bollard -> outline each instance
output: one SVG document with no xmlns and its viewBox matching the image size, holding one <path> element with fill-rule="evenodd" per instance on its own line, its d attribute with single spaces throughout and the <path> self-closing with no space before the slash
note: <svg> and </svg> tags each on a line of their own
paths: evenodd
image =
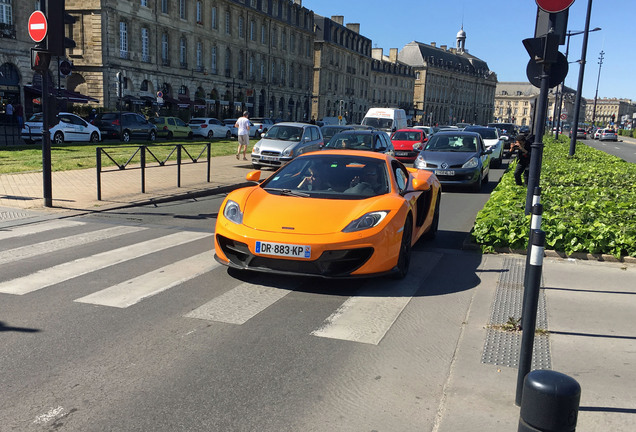
<svg viewBox="0 0 636 432">
<path fill-rule="evenodd" d="M 537 202 L 534 203 L 532 208 L 531 225 L 528 237 L 528 242 L 526 254 L 525 268 L 524 281 L 524 289 L 523 306 L 522 311 L 525 310 L 526 296 L 527 291 L 526 286 L 528 279 L 529 281 L 528 273 L 530 266 L 530 259 L 532 246 L 533 242 L 532 233 L 537 230 L 541 229 L 543 206 L 539 202 L 539 195 L 536 195 L 536 190 L 541 188 L 537 187 L 536 186 L 534 198 Z"/>
<path fill-rule="evenodd" d="M 534 333 L 536 328 L 537 310 L 538 304 L 542 270 L 545 238 L 545 232 L 538 230 L 534 230 L 531 235 L 532 243 L 528 268 L 526 271 L 526 278 L 524 285 L 524 292 L 522 316 L 522 335 L 515 402 L 518 406 L 521 404 L 523 385 L 524 379 L 531 369 L 534 338 Z"/>
<path fill-rule="evenodd" d="M 518 432 L 574 432 L 576 428 L 581 390 L 579 383 L 567 375 L 552 370 L 536 370 L 529 373 L 524 381 Z"/>
</svg>

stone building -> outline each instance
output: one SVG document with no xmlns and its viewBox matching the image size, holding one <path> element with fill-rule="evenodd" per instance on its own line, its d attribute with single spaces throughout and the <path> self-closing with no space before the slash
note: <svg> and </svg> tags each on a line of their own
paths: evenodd
<svg viewBox="0 0 636 432">
<path fill-rule="evenodd" d="M 382 107 L 401 108 L 408 112 L 412 111 L 414 106 L 413 101 L 415 77 L 415 72 L 413 67 L 398 61 L 398 48 L 391 48 L 389 51 L 389 56 L 384 56 L 382 48 L 372 48 L 372 55 L 373 59 L 371 67 L 371 87 L 369 97 L 369 103 L 375 107 Z"/>
<path fill-rule="evenodd" d="M 237 116 L 246 109 L 254 116 L 267 116 L 294 120 L 307 118 L 310 112 L 311 78 L 313 71 L 313 37 L 314 15 L 297 0 L 217 0 L 213 2 L 198 0 L 143 0 L 124 2 L 113 0 L 66 0 L 66 10 L 79 18 L 72 30 L 77 47 L 68 51 L 76 71 L 69 79 L 69 88 L 81 90 L 100 100 L 105 107 L 112 109 L 122 104 L 126 110 L 146 106 L 187 118 L 191 115 L 207 115 L 224 118 Z"/>
<path fill-rule="evenodd" d="M 624 116 L 626 116 L 631 119 L 635 111 L 635 106 L 630 99 L 606 98 L 600 99 L 586 99 L 587 104 L 585 112 L 585 121 L 591 124 L 594 123 L 599 126 L 607 126 L 612 123 L 616 123 L 620 124 Z"/>
<path fill-rule="evenodd" d="M 405 45 L 398 55 L 398 60 L 413 67 L 416 74 L 413 101 L 415 108 L 414 121 L 429 124 L 453 124 L 461 122 L 484 124 L 490 121 L 492 116 L 497 78 L 495 73 L 490 71 L 486 62 L 469 54 L 465 48 L 466 34 L 463 29 L 458 32 L 456 40 L 457 46 L 449 49 L 446 44 L 438 47 L 434 41 L 429 45 L 415 41 Z"/>
</svg>

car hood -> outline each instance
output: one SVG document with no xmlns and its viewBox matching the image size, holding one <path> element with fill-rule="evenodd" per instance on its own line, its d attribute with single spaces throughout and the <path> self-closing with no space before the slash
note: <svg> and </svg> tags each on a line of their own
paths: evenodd
<svg viewBox="0 0 636 432">
<path fill-rule="evenodd" d="M 470 153 L 466 152 L 455 152 L 433 151 L 423 151 L 422 154 L 425 160 L 429 163 L 435 164 L 439 166 L 443 163 L 447 163 L 449 167 L 456 166 L 461 166 L 466 162 L 473 157 L 478 157 L 477 153 L 473 152 Z"/>
<path fill-rule="evenodd" d="M 487 147 L 491 147 L 496 145 L 500 142 L 499 139 L 483 139 L 484 145 Z"/>
<path fill-rule="evenodd" d="M 341 231 L 352 221 L 370 211 L 378 209 L 378 203 L 383 201 L 383 197 L 376 197 L 368 199 L 356 200 L 325 199 L 304 197 L 284 196 L 270 193 L 256 186 L 246 197 L 242 207 L 243 213 L 243 224 L 251 228 L 262 231 L 301 234 L 312 234 L 316 235 L 336 233 Z M 333 215 L 328 217 L 324 215 Z"/>
<path fill-rule="evenodd" d="M 289 147 L 297 146 L 300 143 L 297 141 L 292 141 L 273 139 L 261 139 L 258 144 L 261 151 L 266 150 L 272 150 L 281 152 Z"/>
<path fill-rule="evenodd" d="M 416 141 L 397 140 L 393 140 L 392 142 L 395 150 L 412 150 L 414 144 L 418 144 L 420 142 Z"/>
</svg>

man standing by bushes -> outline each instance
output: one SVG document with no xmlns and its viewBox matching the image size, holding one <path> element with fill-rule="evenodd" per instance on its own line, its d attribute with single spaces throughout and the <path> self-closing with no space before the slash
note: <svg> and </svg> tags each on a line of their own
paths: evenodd
<svg viewBox="0 0 636 432">
<path fill-rule="evenodd" d="M 534 135 L 519 135 L 516 137 L 516 141 L 512 146 L 512 151 L 517 150 L 517 164 L 514 173 L 515 182 L 518 185 L 528 184 L 529 170 L 531 149 L 531 145 L 534 140 Z M 522 180 L 522 174 L 523 176 L 523 183 Z"/>
</svg>

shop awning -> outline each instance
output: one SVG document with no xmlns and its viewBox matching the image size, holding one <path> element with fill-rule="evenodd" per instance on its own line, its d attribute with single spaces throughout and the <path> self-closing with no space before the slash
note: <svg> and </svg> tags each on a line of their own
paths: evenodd
<svg viewBox="0 0 636 432">
<path fill-rule="evenodd" d="M 140 98 L 130 95 L 125 95 L 123 98 L 123 100 L 130 103 L 134 105 L 145 105 L 145 101 Z"/>
<path fill-rule="evenodd" d="M 64 99 L 72 103 L 90 103 L 88 102 L 100 103 L 97 99 L 84 95 L 83 94 L 65 89 L 59 89 L 59 97 L 58 94 L 58 89 L 54 88 L 50 88 L 50 94 L 59 98 Z M 39 87 L 29 86 L 25 85 L 24 87 L 25 91 L 32 94 L 41 95 L 43 90 Z"/>
</svg>

